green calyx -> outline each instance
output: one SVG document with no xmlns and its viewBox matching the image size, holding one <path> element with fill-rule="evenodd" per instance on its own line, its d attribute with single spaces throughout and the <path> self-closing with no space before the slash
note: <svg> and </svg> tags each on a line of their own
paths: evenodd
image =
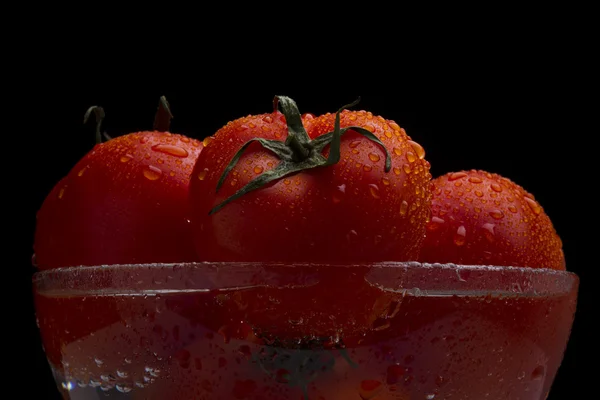
<svg viewBox="0 0 600 400">
<path fill-rule="evenodd" d="M 349 130 L 355 131 L 381 146 L 385 153 L 385 172 L 389 172 L 391 168 L 391 158 L 384 144 L 372 133 L 368 130 L 359 126 L 340 127 L 340 115 L 343 110 L 356 105 L 360 99 L 339 109 L 336 114 L 334 130 L 311 140 L 302 123 L 301 115 L 296 104 L 291 98 L 284 96 L 276 96 L 274 102 L 275 111 L 279 106 L 286 119 L 288 132 L 285 142 L 276 140 L 269 140 L 262 138 L 254 138 L 245 143 L 233 157 L 223 172 L 217 184 L 216 191 L 220 189 L 230 171 L 234 168 L 243 153 L 253 142 L 257 142 L 277 156 L 282 161 L 274 168 L 264 172 L 240 189 L 234 194 L 213 208 L 208 214 L 213 214 L 232 201 L 252 191 L 260 188 L 271 182 L 292 174 L 309 169 L 337 164 L 341 158 L 340 151 L 341 136 Z M 330 144 L 330 150 L 327 158 L 322 154 L 323 149 Z"/>
<path fill-rule="evenodd" d="M 170 123 L 173 117 L 167 100 L 165 96 L 161 96 L 159 100 L 159 104 L 155 115 L 153 127 L 155 131 L 167 132 L 170 128 Z M 103 108 L 99 106 L 90 106 L 85 114 L 83 122 L 86 125 L 92 114 L 94 114 L 96 124 L 95 139 L 97 145 L 104 141 L 108 141 L 112 139 L 107 133 L 101 131 L 101 126 L 105 116 L 105 112 Z"/>
</svg>

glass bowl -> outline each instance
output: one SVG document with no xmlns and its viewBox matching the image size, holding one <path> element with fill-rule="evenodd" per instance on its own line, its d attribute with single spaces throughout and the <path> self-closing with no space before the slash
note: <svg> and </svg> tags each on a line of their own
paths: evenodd
<svg viewBox="0 0 600 400">
<path fill-rule="evenodd" d="M 390 262 L 354 265 L 218 263 L 119 265 L 66 268 L 35 273 L 33 283 L 37 317 L 45 352 L 58 387 L 65 399 L 261 399 L 266 400 L 311 399 L 319 400 L 386 399 L 504 399 L 539 400 L 547 397 L 567 346 L 575 311 L 579 281 L 574 273 L 541 269 Z"/>
</svg>

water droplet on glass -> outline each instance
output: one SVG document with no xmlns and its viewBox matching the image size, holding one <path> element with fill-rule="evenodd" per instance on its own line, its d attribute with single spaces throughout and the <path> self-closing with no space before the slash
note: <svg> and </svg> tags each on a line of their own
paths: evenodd
<svg viewBox="0 0 600 400">
<path fill-rule="evenodd" d="M 375 184 L 370 184 L 369 187 L 369 191 L 372 197 L 379 199 L 380 197 L 380 192 L 379 187 Z"/>
<path fill-rule="evenodd" d="M 162 170 L 154 166 L 150 165 L 148 167 L 144 169 L 143 174 L 148 180 L 154 181 L 159 179 L 162 173 Z"/>
<path fill-rule="evenodd" d="M 504 213 L 500 210 L 496 209 L 489 211 L 489 215 L 493 218 L 498 220 L 503 218 L 504 217 Z"/>
<path fill-rule="evenodd" d="M 400 214 L 401 216 L 405 216 L 407 214 L 408 208 L 408 203 L 404 200 L 403 200 L 400 205 Z"/>
<path fill-rule="evenodd" d="M 198 172 L 197 176 L 199 180 L 204 180 L 208 172 L 208 170 L 206 167 L 205 169 L 199 172 Z"/>
<path fill-rule="evenodd" d="M 418 143 L 411 140 L 408 141 L 408 142 L 411 146 L 419 159 L 424 159 L 425 157 L 425 151 L 423 147 Z"/>
<path fill-rule="evenodd" d="M 534 214 L 538 215 L 540 214 L 542 210 L 539 204 L 534 200 L 529 197 L 524 197 L 525 200 L 528 204 L 530 208 L 534 213 Z"/>
<path fill-rule="evenodd" d="M 433 216 L 429 222 L 428 224 L 427 222 L 426 229 L 429 231 L 434 231 L 440 228 L 441 225 L 445 223 L 445 220 L 436 216 Z"/>
<path fill-rule="evenodd" d="M 545 368 L 543 365 L 539 365 L 532 371 L 531 378 L 533 380 L 538 380 L 543 378 L 545 374 Z"/>
<path fill-rule="evenodd" d="M 459 227 L 454 235 L 454 243 L 455 245 L 460 246 L 464 245 L 466 240 L 466 229 L 463 225 L 459 226 Z"/>
<path fill-rule="evenodd" d="M 482 227 L 484 235 L 489 242 L 494 242 L 495 238 L 494 236 L 495 234 L 494 230 L 495 226 L 495 224 L 489 223 L 485 223 Z"/>
<path fill-rule="evenodd" d="M 454 181 L 460 179 L 461 179 L 467 176 L 467 173 L 463 172 L 456 172 L 449 175 L 448 178 L 449 181 Z"/>
<path fill-rule="evenodd" d="M 183 158 L 187 157 L 189 154 L 187 150 L 182 147 L 174 145 L 166 144 L 158 144 L 153 146 L 152 145 L 152 150 L 173 156 Z"/>
</svg>

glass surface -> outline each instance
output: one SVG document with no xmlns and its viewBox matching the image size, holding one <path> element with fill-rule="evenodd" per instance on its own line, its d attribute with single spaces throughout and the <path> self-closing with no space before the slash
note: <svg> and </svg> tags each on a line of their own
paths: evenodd
<svg viewBox="0 0 600 400">
<path fill-rule="evenodd" d="M 280 265 L 253 263 L 197 263 L 84 267 L 38 272 L 33 280 L 37 316 L 45 350 L 58 387 L 65 399 L 243 399 L 266 400 L 313 399 L 317 400 L 388 399 L 500 399 L 545 400 L 561 362 L 573 321 L 579 281 L 574 273 L 538 269 L 407 263 L 385 263 L 345 266 L 321 265 Z"/>
</svg>

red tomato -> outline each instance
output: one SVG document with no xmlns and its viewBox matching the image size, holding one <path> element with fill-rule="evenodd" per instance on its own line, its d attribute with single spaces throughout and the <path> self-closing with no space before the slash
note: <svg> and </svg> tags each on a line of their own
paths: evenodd
<svg viewBox="0 0 600 400">
<path fill-rule="evenodd" d="M 561 241 L 555 230 L 551 221 L 541 206 L 532 195 L 510 180 L 499 175 L 481 171 L 473 170 L 449 173 L 433 180 L 434 189 L 431 220 L 427 226 L 426 238 L 420 256 L 420 262 L 450 262 L 460 264 L 513 266 L 565 270 L 565 262 Z"/>
<path fill-rule="evenodd" d="M 97 145 L 76 164 L 66 177 L 54 187 L 43 203 L 38 213 L 34 247 L 37 266 L 41 269 L 85 265 L 195 261 L 197 258 L 192 244 L 189 220 L 188 189 L 192 168 L 203 146 L 199 141 L 181 135 L 156 131 L 145 131 L 128 134 Z M 165 125 L 160 110 L 154 126 Z"/>
<path fill-rule="evenodd" d="M 194 240 L 198 254 L 207 261 L 260 261 L 350 263 L 387 260 L 415 260 L 422 242 L 430 204 L 430 172 L 423 148 L 415 142 L 394 122 L 365 111 L 347 111 L 315 117 L 309 114 L 301 116 L 293 100 L 279 96 L 282 111 L 245 117 L 230 122 L 205 141 L 206 146 L 194 168 L 191 184 L 192 220 Z M 353 125 L 341 138 L 338 149 L 333 135 L 328 133 L 334 131 L 336 115 L 340 117 L 341 132 Z M 232 159 L 237 160 L 221 181 L 221 177 Z M 386 151 L 392 167 L 386 172 Z M 333 139 L 336 149 L 331 153 L 329 144 Z M 245 152 L 235 155 L 246 143 Z"/>
</svg>

